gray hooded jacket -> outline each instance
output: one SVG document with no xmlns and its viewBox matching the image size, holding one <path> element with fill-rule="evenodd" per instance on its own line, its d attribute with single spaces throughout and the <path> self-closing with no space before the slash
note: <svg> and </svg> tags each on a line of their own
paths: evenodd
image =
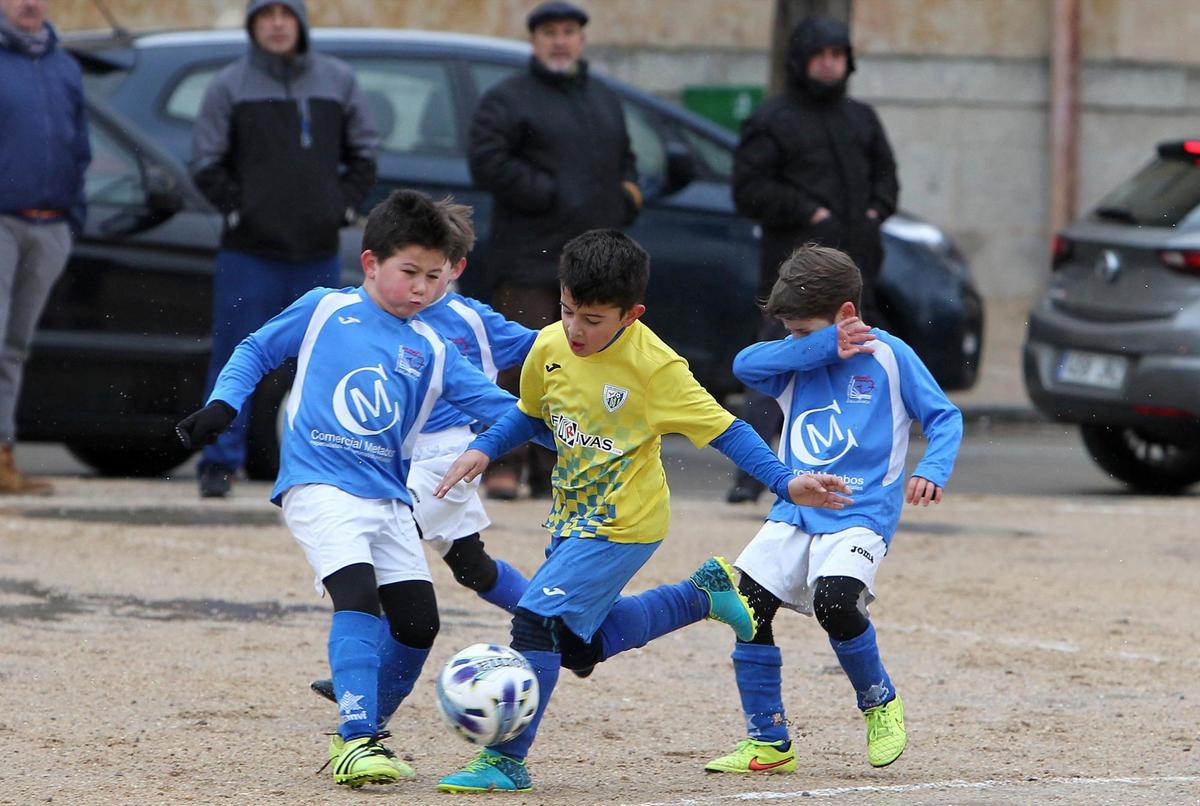
<svg viewBox="0 0 1200 806">
<path fill-rule="evenodd" d="M 250 33 L 252 16 L 272 2 L 283 2 L 300 21 L 300 36 L 296 52 L 285 56 L 271 54 L 252 40 L 249 53 L 221 70 L 208 87 L 194 128 L 191 170 L 196 185 L 227 218 L 222 247 L 274 259 L 305 261 L 328 257 L 338 252 L 338 230 L 352 218 L 375 180 L 378 137 L 351 67 L 340 60 L 311 51 L 307 16 L 303 0 L 249 0 L 245 23 Z"/>
</svg>

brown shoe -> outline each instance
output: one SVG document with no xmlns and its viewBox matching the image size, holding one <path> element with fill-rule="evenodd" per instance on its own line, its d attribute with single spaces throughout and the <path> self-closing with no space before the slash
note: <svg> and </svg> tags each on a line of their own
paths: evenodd
<svg viewBox="0 0 1200 806">
<path fill-rule="evenodd" d="M 23 474 L 15 468 L 12 445 L 1 445 L 0 450 L 0 495 L 50 495 L 53 491 L 53 487 L 47 482 L 33 479 Z"/>
<path fill-rule="evenodd" d="M 516 474 L 505 471 L 485 475 L 483 485 L 488 499 L 509 501 L 516 500 L 519 494 L 519 484 Z"/>
</svg>

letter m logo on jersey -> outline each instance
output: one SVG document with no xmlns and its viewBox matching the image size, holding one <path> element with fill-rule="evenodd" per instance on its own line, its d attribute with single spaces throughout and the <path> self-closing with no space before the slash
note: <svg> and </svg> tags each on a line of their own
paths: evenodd
<svg viewBox="0 0 1200 806">
<path fill-rule="evenodd" d="M 603 402 L 606 409 L 611 413 L 619 409 L 627 400 L 629 393 L 627 389 L 607 384 L 603 386 Z"/>
<path fill-rule="evenodd" d="M 858 445 L 856 438 L 850 429 L 843 430 L 837 418 L 843 412 L 835 399 L 830 405 L 805 411 L 796 417 L 791 429 L 790 443 L 793 454 L 808 466 L 822 466 L 831 464 L 847 454 L 850 450 Z M 828 412 L 827 419 L 821 416 L 823 412 Z"/>
<path fill-rule="evenodd" d="M 336 386 L 332 402 L 333 412 L 340 425 L 349 432 L 361 436 L 373 436 L 389 429 L 398 421 L 401 407 L 390 400 L 385 383 L 388 377 L 381 364 L 373 367 L 363 367 L 347 373 Z"/>
</svg>

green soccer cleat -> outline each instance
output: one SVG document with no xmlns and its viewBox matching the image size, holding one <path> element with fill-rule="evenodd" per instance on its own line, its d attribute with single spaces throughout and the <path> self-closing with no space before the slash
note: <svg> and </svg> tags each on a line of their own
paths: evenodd
<svg viewBox="0 0 1200 806">
<path fill-rule="evenodd" d="M 415 777 L 415 773 L 409 765 L 399 759 L 381 741 L 387 734 L 359 737 L 344 743 L 340 735 L 335 734 L 330 738 L 329 753 L 335 783 L 357 789 L 368 783 L 387 784 Z"/>
<path fill-rule="evenodd" d="M 896 696 L 889 702 L 862 712 L 867 724 L 867 745 L 870 764 L 875 767 L 884 767 L 895 761 L 905 750 L 907 742 L 905 723 L 904 707 L 900 697 Z"/>
<path fill-rule="evenodd" d="M 755 772 L 770 773 L 793 773 L 796 769 L 796 758 L 792 741 L 784 740 L 772 743 L 747 738 L 739 742 L 735 750 L 730 754 L 713 759 L 705 765 L 705 772 L 746 774 Z"/>
<path fill-rule="evenodd" d="M 530 792 L 533 788 L 531 778 L 526 768 L 525 763 L 485 748 L 459 771 L 443 778 L 436 786 L 439 791 L 453 793 L 508 792 Z"/>
<path fill-rule="evenodd" d="M 707 594 L 710 603 L 707 618 L 724 623 L 732 627 L 738 639 L 747 642 L 754 638 L 757 628 L 754 611 L 747 598 L 738 591 L 734 579 L 734 571 L 724 557 L 714 556 L 704 562 L 690 577 L 691 582 Z"/>
</svg>

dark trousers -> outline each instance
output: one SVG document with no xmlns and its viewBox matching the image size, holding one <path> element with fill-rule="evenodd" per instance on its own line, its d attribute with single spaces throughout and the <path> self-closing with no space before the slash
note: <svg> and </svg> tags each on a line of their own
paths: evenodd
<svg viewBox="0 0 1200 806">
<path fill-rule="evenodd" d="M 492 294 L 491 305 L 502 315 L 527 327 L 538 330 L 560 320 L 560 290 L 557 286 L 522 286 L 502 283 Z M 487 475 L 515 474 L 519 481 L 523 468 L 528 468 L 528 481 L 534 494 L 544 494 L 549 492 L 550 475 L 557 457 L 554 453 L 532 443 L 521 447 L 491 462 Z M 520 366 L 500 373 L 498 380 L 499 386 L 519 397 Z"/>
</svg>

